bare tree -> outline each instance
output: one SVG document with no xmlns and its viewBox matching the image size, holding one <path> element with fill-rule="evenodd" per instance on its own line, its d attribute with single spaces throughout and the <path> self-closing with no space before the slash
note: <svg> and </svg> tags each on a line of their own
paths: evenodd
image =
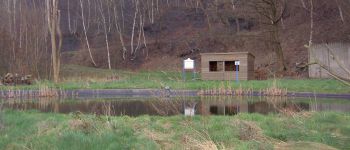
<svg viewBox="0 0 350 150">
<path fill-rule="evenodd" d="M 71 13 L 70 4 L 70 0 L 67 0 L 67 12 L 68 10 L 67 14 L 68 12 L 67 18 L 68 16 L 68 26 L 70 34 L 75 34 L 77 31 L 77 20 L 75 19 L 73 20 L 73 24 L 72 22 L 71 15 L 72 17 Z"/>
<path fill-rule="evenodd" d="M 101 15 L 103 24 L 105 39 L 107 52 L 108 68 L 111 69 L 112 69 L 111 64 L 110 51 L 108 39 L 108 33 L 106 19 L 105 15 L 103 11 L 103 5 L 102 0 L 100 0 L 99 10 Z"/>
<path fill-rule="evenodd" d="M 344 24 L 345 21 L 342 8 L 340 3 L 339 0 L 336 0 L 337 8 L 338 6 L 339 15 L 341 19 L 341 20 Z"/>
<path fill-rule="evenodd" d="M 117 10 L 118 6 L 117 7 L 115 3 L 113 10 L 114 10 L 114 20 L 116 29 L 118 33 L 120 42 L 122 47 L 122 56 L 124 61 L 126 59 L 126 55 L 127 49 L 125 45 L 123 34 L 123 30 L 122 25 L 123 24 L 124 20 L 122 15 L 121 19 L 122 17 L 122 20 L 119 19 L 118 14 L 119 16 L 118 9 Z M 121 7 L 121 11 L 123 11 L 122 8 L 123 10 L 122 6 L 119 7 Z M 121 23 L 119 22 L 123 22 L 122 23 Z"/>
<path fill-rule="evenodd" d="M 252 0 L 250 5 L 253 7 L 255 12 L 260 16 L 262 25 L 265 25 L 269 34 L 269 42 L 278 59 L 279 70 L 287 70 L 287 67 L 285 63 L 283 51 L 281 44 L 280 35 L 280 31 L 279 26 L 280 28 L 281 21 L 285 14 L 287 5 L 286 4 L 286 0 Z"/>
<path fill-rule="evenodd" d="M 305 1 L 304 0 L 300 0 L 303 8 L 306 9 L 307 9 L 306 6 Z"/>
<path fill-rule="evenodd" d="M 62 43 L 62 33 L 60 27 L 60 12 L 58 8 L 58 0 L 46 0 L 46 11 L 48 27 L 49 33 L 50 33 L 52 58 L 53 74 L 53 78 L 55 83 L 59 82 L 60 64 L 60 54 Z"/>
<path fill-rule="evenodd" d="M 309 49 L 312 45 L 313 41 L 313 36 L 314 22 L 314 9 L 313 0 L 310 0 L 310 29 L 309 44 Z"/>
<path fill-rule="evenodd" d="M 135 31 L 137 20 L 137 16 L 139 12 L 139 0 L 135 0 L 135 9 L 133 23 L 131 37 L 130 43 L 131 45 L 130 44 L 131 50 L 130 49 L 131 55 L 133 55 L 135 50 L 134 47 L 134 39 Z M 153 0 L 152 1 L 153 3 Z"/>
<path fill-rule="evenodd" d="M 91 49 L 90 46 L 89 39 L 88 41 L 87 29 L 85 21 L 84 12 L 84 8 L 82 0 L 80 0 L 81 14 L 83 27 L 85 38 L 86 43 L 88 50 L 89 54 L 92 64 L 96 67 L 97 65 L 92 55 Z"/>
</svg>

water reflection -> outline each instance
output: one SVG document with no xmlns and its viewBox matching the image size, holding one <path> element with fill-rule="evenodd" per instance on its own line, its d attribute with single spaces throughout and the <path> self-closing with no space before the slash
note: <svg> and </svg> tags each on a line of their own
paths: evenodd
<svg viewBox="0 0 350 150">
<path fill-rule="evenodd" d="M 200 108 L 200 114 L 219 115 L 235 115 L 241 112 L 250 113 L 261 113 L 259 114 L 277 113 L 283 111 L 294 111 L 292 112 L 309 111 L 310 109 L 310 103 L 304 102 L 299 102 L 297 103 L 287 99 L 288 98 L 276 97 L 270 97 L 258 99 L 252 97 L 249 99 L 243 97 L 232 100 L 228 97 L 221 98 L 219 97 L 207 97 L 205 100 L 201 101 Z"/>
<path fill-rule="evenodd" d="M 188 113 L 189 115 L 193 115 L 193 113 L 201 115 L 235 115 L 242 112 L 249 113 L 258 113 L 263 114 L 284 112 L 317 111 L 335 111 L 350 112 L 350 103 L 346 100 L 334 100 L 320 99 L 316 101 L 305 99 L 299 99 L 263 97 L 193 97 L 187 98 L 183 97 L 162 99 L 163 98 L 132 98 L 122 97 L 124 98 L 102 99 L 43 99 L 27 100 L 11 99 L 3 101 L 2 105 L 5 108 L 21 110 L 30 110 L 35 109 L 44 112 L 64 113 L 77 112 L 102 115 L 113 115 L 117 116 L 122 115 L 135 116 L 146 115 L 160 115 L 167 116 Z"/>
</svg>

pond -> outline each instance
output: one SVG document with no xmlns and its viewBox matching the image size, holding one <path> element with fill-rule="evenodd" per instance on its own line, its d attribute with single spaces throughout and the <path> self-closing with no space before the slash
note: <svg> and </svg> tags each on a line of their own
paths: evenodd
<svg viewBox="0 0 350 150">
<path fill-rule="evenodd" d="M 291 113 L 303 111 L 329 111 L 350 112 L 350 101 L 343 99 L 323 99 L 301 98 L 279 97 L 232 97 L 211 96 L 207 97 L 173 97 L 169 98 L 149 97 L 125 97 L 103 98 L 77 98 L 55 99 L 39 98 L 41 99 L 12 99 L 0 100 L 3 108 L 21 110 L 37 110 L 41 112 L 66 113 L 78 112 L 86 114 L 109 115 L 117 116 L 124 115 L 130 116 L 151 115 L 157 115 L 166 116 L 182 114 L 191 115 L 235 115 L 242 112 L 247 113 L 258 113 L 262 114 L 277 113 Z"/>
</svg>

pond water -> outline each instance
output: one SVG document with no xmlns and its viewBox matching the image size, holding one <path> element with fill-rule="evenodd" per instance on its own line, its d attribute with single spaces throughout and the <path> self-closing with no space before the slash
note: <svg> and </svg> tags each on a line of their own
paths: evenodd
<svg viewBox="0 0 350 150">
<path fill-rule="evenodd" d="M 114 98 L 91 98 L 77 99 L 73 98 L 63 99 L 29 99 L 31 100 L 12 99 L 0 100 L 1 104 L 3 108 L 21 110 L 38 110 L 42 112 L 67 113 L 78 112 L 86 114 L 109 115 L 119 116 L 120 115 L 136 116 L 145 115 L 158 115 L 165 116 L 183 114 L 191 115 L 195 114 L 200 115 L 235 115 L 242 112 L 245 113 L 258 113 L 263 114 L 287 112 L 314 111 L 329 111 L 350 112 L 350 100 L 340 99 L 323 99 L 301 98 L 271 97 L 179 97 L 165 98 L 149 97 L 145 98 L 139 97 L 116 97 Z"/>
</svg>

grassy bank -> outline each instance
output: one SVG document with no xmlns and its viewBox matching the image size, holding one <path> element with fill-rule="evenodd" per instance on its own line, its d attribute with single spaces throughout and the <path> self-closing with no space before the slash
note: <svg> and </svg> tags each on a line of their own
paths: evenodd
<svg viewBox="0 0 350 150">
<path fill-rule="evenodd" d="M 101 117 L 92 115 L 72 114 L 47 114 L 33 111 L 25 112 L 6 110 L 3 115 L 2 120 L 4 128 L 0 129 L 0 149 L 141 149 L 182 149 L 186 148 L 197 149 L 213 148 L 226 149 L 268 149 L 279 148 L 281 149 L 301 147 L 308 149 L 331 149 L 329 146 L 341 149 L 350 148 L 350 113 L 345 113 L 325 112 L 296 114 L 292 117 L 283 115 L 271 114 L 267 116 L 256 114 L 240 114 L 236 116 L 196 116 L 193 118 L 187 118 L 180 116 L 167 117 L 153 116 L 144 116 L 133 118 L 125 116 L 123 117 Z"/>
<path fill-rule="evenodd" d="M 37 84 L 29 86 L 5 87 L 0 87 L 0 89 L 38 89 L 41 87 L 48 87 L 64 89 L 119 89 L 128 88 L 126 89 L 135 88 L 161 88 L 169 85 L 173 89 L 193 89 L 197 90 L 206 89 L 210 89 L 222 87 L 238 88 L 247 89 L 251 89 L 256 91 L 263 90 L 272 86 L 275 82 L 278 88 L 285 89 L 291 92 L 306 92 L 329 93 L 350 93 L 350 87 L 347 86 L 335 80 L 329 79 L 274 79 L 259 81 L 241 81 L 237 83 L 234 81 L 203 81 L 199 79 L 195 80 L 182 81 L 182 76 L 181 72 L 147 71 L 133 72 L 113 70 L 97 69 L 79 66 L 70 65 L 64 67 L 62 73 L 62 82 L 58 84 L 55 84 L 49 81 L 39 81 Z M 191 79 L 191 75 L 189 72 L 187 79 Z"/>
</svg>

